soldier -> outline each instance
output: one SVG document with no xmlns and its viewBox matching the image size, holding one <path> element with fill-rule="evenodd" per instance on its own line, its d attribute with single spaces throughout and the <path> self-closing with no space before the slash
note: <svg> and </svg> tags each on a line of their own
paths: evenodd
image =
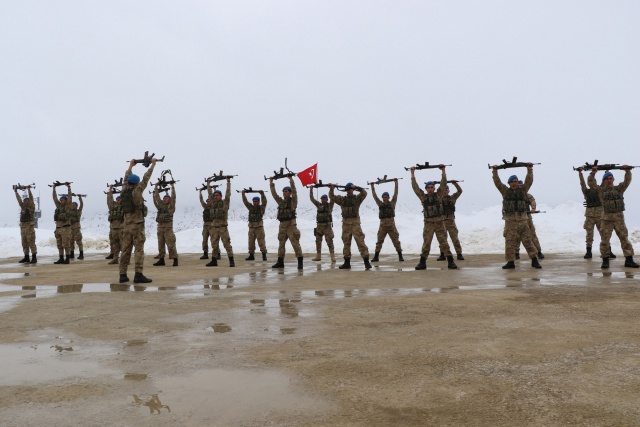
<svg viewBox="0 0 640 427">
<path fill-rule="evenodd" d="M 37 253 L 35 227 L 35 204 L 31 190 L 31 186 L 27 186 L 28 197 L 21 199 L 21 198 L 16 187 L 15 192 L 16 198 L 21 209 L 20 216 L 20 222 L 21 240 L 24 256 L 18 263 L 29 263 L 33 264 L 37 263 Z M 31 250 L 31 260 L 29 256 L 29 250 Z"/>
<path fill-rule="evenodd" d="M 344 263 L 338 268 L 343 269 L 351 269 L 351 242 L 352 238 L 356 241 L 360 254 L 364 260 L 365 269 L 371 269 L 372 267 L 369 261 L 369 255 L 368 248 L 365 243 L 365 236 L 361 228 L 359 213 L 359 209 L 367 194 L 365 189 L 355 186 L 350 182 L 345 185 L 347 192 L 346 196 L 334 195 L 336 184 L 331 184 L 329 195 L 330 200 L 341 207 L 342 221 L 342 234 Z M 358 196 L 353 193 L 357 188 L 359 192 Z"/>
<path fill-rule="evenodd" d="M 276 192 L 273 178 L 269 178 L 271 194 L 278 205 L 277 219 L 280 221 L 278 236 L 279 243 L 278 252 L 278 258 L 276 264 L 272 265 L 272 268 L 284 268 L 285 246 L 287 240 L 290 240 L 298 262 L 298 269 L 303 269 L 303 255 L 301 247 L 299 243 L 300 233 L 296 223 L 297 193 L 295 185 L 291 175 L 289 178 L 290 186 L 285 186 L 282 191 L 284 197 L 280 197 Z"/>
<path fill-rule="evenodd" d="M 146 239 L 145 230 L 145 219 L 147 212 L 147 208 L 144 204 L 143 192 L 147 185 L 155 167 L 156 163 L 156 158 L 152 158 L 151 164 L 141 180 L 139 176 L 132 173 L 132 168 L 136 164 L 134 159 L 130 160 L 130 165 L 124 176 L 124 182 L 121 194 L 121 203 L 124 214 L 124 226 L 122 234 L 122 250 L 119 267 L 120 276 L 119 280 L 121 284 L 130 280 L 127 275 L 128 266 L 130 262 L 131 254 L 135 245 L 135 270 L 134 283 L 150 283 L 153 281 L 143 275 L 144 257 L 144 244 Z"/>
<path fill-rule="evenodd" d="M 107 205 L 109 209 L 108 221 L 110 222 L 110 230 L 109 235 L 111 251 L 110 255 L 105 259 L 112 259 L 109 263 L 110 265 L 119 264 L 119 258 L 121 247 L 122 233 L 124 225 L 124 214 L 122 208 L 120 195 L 116 197 L 115 202 L 113 199 L 113 186 L 110 186 L 107 195 Z"/>
<path fill-rule="evenodd" d="M 610 238 L 614 230 L 619 238 L 625 259 L 625 267 L 636 268 L 640 267 L 633 259 L 634 252 L 633 247 L 628 239 L 628 231 L 625 223 L 624 214 L 625 207 L 624 200 L 624 193 L 630 184 L 632 176 L 630 166 L 624 165 L 620 168 L 625 170 L 624 182 L 614 186 L 614 178 L 612 173 L 608 171 L 603 175 L 602 185 L 598 186 L 595 179 L 595 175 L 598 169 L 594 167 L 587 180 L 589 187 L 597 192 L 603 207 L 603 212 L 602 221 L 600 227 L 600 252 L 602 260 L 601 268 L 609 268 L 610 248 Z"/>
<path fill-rule="evenodd" d="M 528 163 L 527 170 L 527 174 L 523 186 L 518 185 L 518 177 L 515 175 L 510 176 L 508 180 L 508 186 L 501 182 L 497 170 L 497 165 L 492 166 L 493 181 L 496 187 L 503 197 L 503 217 L 505 221 L 505 258 L 507 262 L 502 268 L 505 269 L 511 269 L 515 268 L 515 256 L 521 241 L 523 244 L 531 260 L 531 266 L 538 269 L 542 268 L 537 257 L 537 249 L 532 241 L 533 238 L 531 230 L 528 224 L 528 217 L 527 212 L 529 208 L 527 196 L 527 193 L 533 182 L 533 165 Z"/>
<path fill-rule="evenodd" d="M 594 190 L 587 187 L 582 174 L 582 168 L 578 168 L 578 170 L 582 193 L 585 199 L 585 220 L 583 228 L 586 230 L 586 252 L 583 259 L 592 259 L 592 247 L 594 235 L 594 228 L 595 226 L 600 234 L 602 217 L 604 211 L 598 193 Z M 609 251 L 609 259 L 615 259 L 616 257 L 612 252 L 610 246 Z"/>
<path fill-rule="evenodd" d="M 417 270 L 426 270 L 426 260 L 429 255 L 430 249 L 434 233 L 439 244 L 440 252 L 445 254 L 448 264 L 448 269 L 457 269 L 447 241 L 447 236 L 443 220 L 442 201 L 447 180 L 444 165 L 440 165 L 439 168 L 442 172 L 442 176 L 438 192 L 435 191 L 435 182 L 429 181 L 425 183 L 426 194 L 419 186 L 415 178 L 415 167 L 411 167 L 411 175 L 412 187 L 416 195 L 420 200 L 423 206 L 424 223 L 423 230 L 423 244 L 419 264 L 414 268 Z"/>
<path fill-rule="evenodd" d="M 78 195 L 80 203 L 74 202 L 71 204 L 72 208 L 70 212 L 71 226 L 71 249 L 70 258 L 73 259 L 74 257 L 74 252 L 75 244 L 79 245 L 78 246 L 79 252 L 78 260 L 84 260 L 83 251 L 83 247 L 81 225 L 80 223 L 83 209 L 83 200 L 82 196 Z"/>
<path fill-rule="evenodd" d="M 218 248 L 221 239 L 228 256 L 230 267 L 235 267 L 234 256 L 228 229 L 228 214 L 231 191 L 231 186 L 230 184 L 231 178 L 227 176 L 227 185 L 224 200 L 222 198 L 222 192 L 216 189 L 212 194 L 211 216 L 212 220 L 210 229 L 211 245 L 212 248 Z M 212 253 L 212 260 L 205 265 L 209 267 L 218 265 L 216 256 Z M 209 192 L 211 187 L 209 181 L 207 181 L 207 188 Z"/>
<path fill-rule="evenodd" d="M 316 242 L 316 257 L 311 260 L 314 261 L 321 261 L 321 253 L 322 241 L 323 235 L 329 249 L 331 262 L 335 263 L 336 261 L 333 242 L 334 234 L 332 228 L 332 213 L 334 205 L 333 201 L 329 203 L 327 194 L 322 195 L 320 203 L 314 196 L 313 193 L 313 187 L 310 187 L 310 199 L 317 209 L 316 219 L 317 225 L 314 231 Z"/>
<path fill-rule="evenodd" d="M 210 230 L 212 218 L 211 217 L 212 194 L 213 192 L 209 186 L 208 191 L 208 198 L 204 201 L 202 194 L 203 189 L 199 189 L 199 196 L 201 205 L 203 209 L 203 228 L 202 235 L 203 239 L 202 242 L 203 256 L 200 257 L 200 259 L 208 259 L 208 247 L 210 236 L 209 232 Z M 220 253 L 219 246 L 211 251 L 212 255 L 219 259 L 221 258 Z"/>
<path fill-rule="evenodd" d="M 171 197 L 166 192 L 161 201 L 159 194 L 159 185 L 157 182 L 154 187 L 153 198 L 154 204 L 157 209 L 157 217 L 156 215 L 157 228 L 158 248 L 160 257 L 157 262 L 152 265 L 157 266 L 165 266 L 165 244 L 169 254 L 169 259 L 173 259 L 173 266 L 178 266 L 178 256 L 176 248 L 176 238 L 173 229 L 173 216 L 175 212 L 176 197 L 174 183 L 171 184 Z"/>
<path fill-rule="evenodd" d="M 458 235 L 458 229 L 455 220 L 455 204 L 463 191 L 457 181 L 452 181 L 452 184 L 456 187 L 456 192 L 452 195 L 450 195 L 450 189 L 448 185 L 445 186 L 444 193 L 441 198 L 442 204 L 444 226 L 446 231 L 451 239 L 456 252 L 456 256 L 457 260 L 465 260 L 462 254 L 462 250 Z M 441 250 L 440 257 L 436 260 L 441 261 L 446 260 L 445 254 Z"/>
<path fill-rule="evenodd" d="M 532 218 L 532 214 L 537 211 L 537 204 L 535 198 L 531 194 L 527 192 L 526 194 L 526 198 L 528 206 L 527 211 L 527 222 L 531 230 L 532 238 L 532 242 L 535 247 L 537 251 L 537 259 L 544 259 L 545 257 L 541 251 L 541 247 Z M 518 244 L 518 249 L 516 252 L 515 259 L 520 259 L 519 248 L 520 250 L 520 241 Z M 518 179 L 518 184 L 521 188 L 523 185 L 523 181 Z"/>
<path fill-rule="evenodd" d="M 56 264 L 69 264 L 70 253 L 71 249 L 71 221 L 70 217 L 72 193 L 71 191 L 70 184 L 66 184 L 67 190 L 67 194 L 63 194 L 58 200 L 56 188 L 56 184 L 53 185 L 53 198 L 56 208 L 54 214 L 54 220 L 56 225 L 55 236 L 59 254 L 59 259 L 53 263 Z"/>
<path fill-rule="evenodd" d="M 391 200 L 388 192 L 382 192 L 382 202 L 378 197 L 375 190 L 375 183 L 371 183 L 372 196 L 379 208 L 379 215 L 380 223 L 378 231 L 374 257 L 371 262 L 379 262 L 379 254 L 387 234 L 388 234 L 398 254 L 399 261 L 404 261 L 402 253 L 401 243 L 399 239 L 399 234 L 395 222 L 395 207 L 397 202 L 398 188 L 398 178 L 394 179 L 394 194 Z"/>
<path fill-rule="evenodd" d="M 252 198 L 252 203 L 249 203 L 247 199 L 245 190 L 242 190 L 242 196 L 243 202 L 249 211 L 248 220 L 248 246 L 249 256 L 245 259 L 246 261 L 255 260 L 255 242 L 258 241 L 258 244 L 262 253 L 262 260 L 267 261 L 267 250 L 265 242 L 265 234 L 263 224 L 263 218 L 266 208 L 267 200 L 263 190 L 259 191 L 260 197 L 256 196 Z"/>
</svg>

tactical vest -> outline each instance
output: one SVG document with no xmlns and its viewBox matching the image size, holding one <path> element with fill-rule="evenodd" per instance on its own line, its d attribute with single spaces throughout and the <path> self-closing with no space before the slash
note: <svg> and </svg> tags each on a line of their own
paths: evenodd
<svg viewBox="0 0 640 427">
<path fill-rule="evenodd" d="M 75 224 L 79 222 L 79 215 L 78 210 L 71 210 L 71 211 L 69 214 L 69 219 L 71 223 L 71 224 Z"/>
<path fill-rule="evenodd" d="M 128 186 L 124 189 L 123 189 L 120 195 L 121 199 L 121 204 L 120 204 L 123 214 L 128 214 L 133 213 L 137 210 L 141 210 L 144 218 L 146 217 L 148 212 L 147 206 L 143 203 L 141 207 L 136 208 L 133 201 L 133 188 L 130 186 Z"/>
<path fill-rule="evenodd" d="M 615 187 L 611 186 L 611 189 L 604 187 L 602 188 L 603 200 L 604 198 L 603 207 L 605 213 L 613 213 L 622 212 L 625 210 L 624 199 L 622 195 Z"/>
<path fill-rule="evenodd" d="M 455 204 L 453 200 L 452 196 L 444 196 L 441 198 L 442 204 L 442 211 L 444 215 L 451 215 L 455 213 Z"/>
<path fill-rule="evenodd" d="M 31 211 L 28 207 L 25 206 L 23 210 L 21 211 L 20 216 L 20 222 L 27 223 L 27 222 L 31 222 L 33 219 L 33 217 Z"/>
<path fill-rule="evenodd" d="M 317 211 L 316 220 L 318 224 L 327 224 L 332 222 L 332 215 L 329 208 L 329 204 L 328 203 L 326 204 L 321 204 L 317 207 Z"/>
<path fill-rule="evenodd" d="M 54 214 L 54 221 L 58 221 L 65 222 L 67 221 L 67 217 L 66 206 L 60 206 L 55 209 Z"/>
<path fill-rule="evenodd" d="M 283 199 L 279 206 L 278 205 L 277 219 L 282 222 L 291 220 L 296 218 L 296 210 L 292 208 L 293 198 Z"/>
<path fill-rule="evenodd" d="M 394 218 L 395 216 L 395 210 L 393 204 L 390 202 L 382 202 L 379 206 L 379 219 L 390 218 Z"/>
<path fill-rule="evenodd" d="M 442 216 L 443 213 L 441 203 L 437 195 L 435 193 L 432 195 L 425 195 L 423 202 L 423 210 L 424 218 L 432 218 Z"/>
<path fill-rule="evenodd" d="M 588 208 L 598 207 L 602 206 L 602 203 L 599 196 L 597 192 L 592 189 L 588 189 L 587 192 L 585 199 L 584 206 Z"/>
<path fill-rule="evenodd" d="M 263 219 L 262 210 L 262 206 L 258 205 L 260 206 L 251 206 L 249 209 L 248 221 L 252 223 L 256 223 L 262 221 Z"/>
<path fill-rule="evenodd" d="M 207 207 L 203 209 L 203 215 L 202 213 L 203 221 L 204 222 L 211 222 L 213 219 L 211 212 L 209 207 Z"/>
<path fill-rule="evenodd" d="M 227 219 L 227 215 L 224 209 L 224 202 L 225 201 L 222 200 L 218 201 L 213 201 L 210 211 L 211 219 L 214 220 L 225 220 Z"/>
<path fill-rule="evenodd" d="M 170 212 L 168 206 L 163 203 L 158 209 L 157 211 L 156 222 L 161 223 L 171 222 L 173 220 L 173 216 Z"/>
<path fill-rule="evenodd" d="M 109 222 L 118 221 L 123 221 L 124 219 L 124 214 L 121 206 L 116 204 L 110 209 L 108 219 Z"/>
<path fill-rule="evenodd" d="M 526 192 L 521 188 L 514 189 L 508 188 L 503 198 L 503 213 L 507 214 L 516 213 L 522 213 L 526 212 L 530 210 L 528 201 L 526 196 Z"/>
<path fill-rule="evenodd" d="M 342 206 L 342 218 L 358 218 L 358 208 L 356 205 L 357 198 L 355 195 L 351 196 L 348 195 L 343 197 L 344 203 Z"/>
</svg>

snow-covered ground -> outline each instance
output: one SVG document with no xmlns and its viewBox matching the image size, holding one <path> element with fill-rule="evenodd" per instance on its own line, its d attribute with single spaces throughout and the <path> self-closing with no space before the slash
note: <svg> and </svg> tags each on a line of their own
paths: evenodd
<svg viewBox="0 0 640 427">
<path fill-rule="evenodd" d="M 547 212 L 533 216 L 543 252 L 559 252 L 580 253 L 584 252 L 583 207 L 581 203 L 569 202 L 554 207 L 539 205 L 539 209 Z M 468 214 L 457 214 L 457 222 L 464 254 L 491 253 L 501 253 L 505 250 L 502 234 L 501 206 L 497 205 Z M 189 208 L 175 214 L 175 228 L 179 253 L 201 253 L 201 209 Z M 422 243 L 422 214 L 419 206 L 399 206 L 396 218 L 404 253 L 419 253 Z M 105 213 L 82 219 L 85 253 L 109 253 L 108 224 Z M 242 207 L 229 210 L 229 227 L 234 253 L 243 254 L 247 252 L 247 236 L 246 209 Z M 314 208 L 298 209 L 298 226 L 301 231 L 301 244 L 304 252 L 315 252 L 315 239 L 313 235 L 315 224 Z M 21 256 L 22 252 L 18 225 L 0 228 L 0 250 L 3 258 Z M 36 230 L 38 251 L 39 255 L 58 255 L 52 226 L 54 221 L 41 220 L 40 228 Z M 367 207 L 361 211 L 363 228 L 369 250 L 373 253 L 379 221 L 375 209 Z M 265 227 L 268 250 L 272 254 L 277 251 L 277 237 L 278 223 L 274 216 L 275 209 L 268 209 Z M 155 214 L 152 209 L 147 220 L 147 238 L 144 251 L 149 254 L 157 253 Z M 627 216 L 630 238 L 635 248 L 640 241 L 640 228 L 635 217 Z M 336 251 L 339 255 L 343 249 L 340 235 L 341 225 L 338 206 L 334 212 L 334 227 Z M 381 253 L 394 253 L 393 245 L 387 237 Z M 612 240 L 614 252 L 621 252 L 618 239 L 614 236 Z M 437 243 L 434 238 L 432 253 L 438 252 Z M 354 242 L 351 250 L 357 255 L 357 248 Z M 596 235 L 596 253 L 599 239 Z M 288 243 L 287 252 L 293 252 Z M 328 251 L 323 243 L 323 252 Z"/>
</svg>

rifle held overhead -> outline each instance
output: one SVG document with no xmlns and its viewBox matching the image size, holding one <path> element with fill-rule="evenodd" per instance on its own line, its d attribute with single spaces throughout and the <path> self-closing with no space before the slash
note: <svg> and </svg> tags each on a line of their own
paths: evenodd
<svg viewBox="0 0 640 427">
<path fill-rule="evenodd" d="M 35 183 L 24 185 L 23 185 L 19 183 L 17 184 L 12 186 L 13 190 L 21 190 L 34 189 L 36 188 L 36 184 Z"/>
<path fill-rule="evenodd" d="M 403 168 L 408 171 L 409 169 L 410 171 L 412 167 L 416 170 L 431 169 L 436 169 L 442 167 L 440 166 L 448 167 L 453 165 L 439 164 L 431 164 L 428 162 L 423 163 L 425 164 L 417 164 L 411 167 L 407 167 Z"/>
<path fill-rule="evenodd" d="M 134 163 L 137 164 L 141 164 L 147 168 L 151 165 L 152 159 L 154 158 L 155 154 L 156 153 L 152 153 L 150 156 L 147 151 L 145 151 L 143 159 L 134 159 Z M 165 156 L 161 157 L 163 158 L 156 158 L 156 162 L 163 162 L 165 158 Z"/>
<path fill-rule="evenodd" d="M 517 158 L 515 155 L 510 163 L 504 159 L 503 160 L 503 164 L 498 165 L 497 164 L 496 169 L 505 169 L 523 167 L 527 167 L 530 165 L 539 165 L 542 163 L 522 162 L 517 162 Z M 488 168 L 491 169 L 494 167 L 492 165 L 488 164 Z"/>
<path fill-rule="evenodd" d="M 376 184 L 376 185 L 384 183 L 393 182 L 396 180 L 399 180 L 403 178 L 387 178 L 387 175 L 384 175 L 383 178 L 377 178 L 377 181 L 367 182 L 367 185 Z"/>
</svg>

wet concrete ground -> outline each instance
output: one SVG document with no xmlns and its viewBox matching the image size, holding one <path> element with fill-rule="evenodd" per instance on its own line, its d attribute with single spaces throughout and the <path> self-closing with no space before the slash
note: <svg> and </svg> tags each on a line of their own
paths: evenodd
<svg viewBox="0 0 640 427">
<path fill-rule="evenodd" d="M 272 262 L 238 262 L 238 267 L 207 268 L 195 255 L 181 257 L 181 267 L 153 267 L 147 258 L 145 273 L 155 281 L 148 286 L 115 283 L 118 269 L 97 255 L 62 267 L 45 258 L 27 266 L 8 261 L 0 262 L 0 351 L 0 413 L 4 425 L 39 425 L 63 422 L 67 425 L 410 425 L 440 424 L 485 425 L 541 424 L 632 425 L 640 420 L 634 399 L 626 393 L 640 391 L 637 356 L 640 352 L 637 313 L 640 303 L 638 270 L 621 268 L 623 261 L 613 262 L 610 271 L 600 271 L 598 260 L 586 261 L 574 255 L 554 254 L 543 261 L 543 270 L 535 270 L 523 259 L 515 271 L 503 271 L 500 256 L 468 256 L 457 271 L 448 271 L 445 264 L 429 259 L 427 271 L 415 271 L 416 256 L 402 263 L 387 255 L 370 272 L 354 261 L 353 271 L 339 270 L 335 264 L 306 261 L 304 271 L 298 271 L 292 258 L 283 270 L 270 269 Z"/>
</svg>

